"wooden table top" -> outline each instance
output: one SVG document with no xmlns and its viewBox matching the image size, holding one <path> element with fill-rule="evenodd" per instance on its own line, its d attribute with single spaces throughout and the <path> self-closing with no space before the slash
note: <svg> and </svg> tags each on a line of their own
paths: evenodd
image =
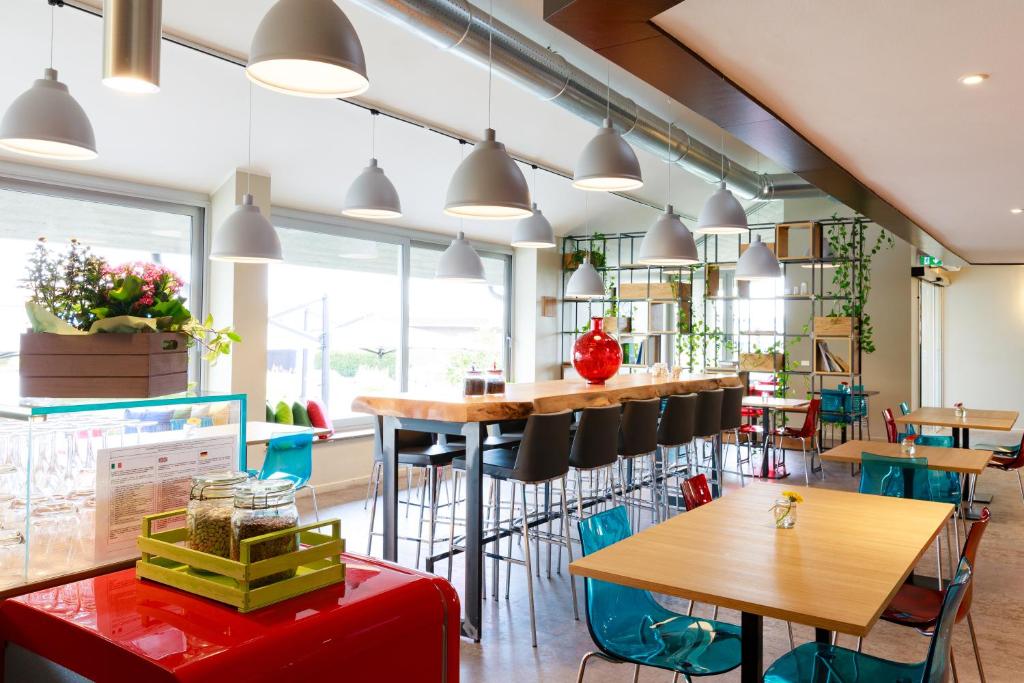
<svg viewBox="0 0 1024 683">
<path fill-rule="evenodd" d="M 574 574 L 858 636 L 866 635 L 953 511 L 952 505 L 815 488 L 752 483 L 694 510 L 679 515 L 570 564 Z M 770 508 L 783 490 L 797 490 L 806 501 L 799 506 L 796 528 L 776 530 Z"/>
<path fill-rule="evenodd" d="M 256 445 L 266 443 L 273 437 L 294 434 L 302 432 L 311 432 L 315 435 L 325 434 L 330 430 L 326 429 L 255 421 L 246 422 L 246 445 Z"/>
<path fill-rule="evenodd" d="M 810 404 L 808 399 L 785 398 L 770 396 L 761 397 L 759 396 L 743 396 L 742 405 L 746 407 L 776 409 L 790 409 L 804 407 Z"/>
<path fill-rule="evenodd" d="M 825 460 L 847 463 L 860 463 L 862 452 L 890 457 L 921 457 L 927 459 L 929 469 L 979 475 L 984 471 L 992 456 L 992 452 L 982 450 L 928 446 L 917 446 L 913 456 L 902 453 L 900 444 L 859 440 L 851 440 L 822 453 L 821 457 Z"/>
<path fill-rule="evenodd" d="M 741 386 L 738 375 L 704 374 L 684 374 L 679 379 L 655 378 L 647 373 L 615 376 L 602 386 L 588 385 L 584 380 L 568 379 L 529 383 L 511 383 L 506 385 L 506 393 L 502 396 L 465 397 L 458 393 L 399 393 L 356 396 L 352 404 L 352 410 L 370 414 L 461 423 L 521 419 L 535 412 L 544 413 L 612 405 L 631 399 L 645 399 L 729 386 Z"/>
<path fill-rule="evenodd" d="M 965 417 L 957 417 L 953 408 L 921 407 L 908 414 L 895 417 L 895 422 L 899 424 L 910 424 L 999 431 L 1011 431 L 1019 415 L 1018 411 L 986 410 L 967 408 Z"/>
</svg>

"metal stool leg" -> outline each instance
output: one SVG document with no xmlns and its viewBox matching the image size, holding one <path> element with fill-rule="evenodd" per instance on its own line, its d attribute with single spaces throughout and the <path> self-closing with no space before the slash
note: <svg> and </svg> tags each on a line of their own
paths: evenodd
<svg viewBox="0 0 1024 683">
<path fill-rule="evenodd" d="M 524 541 L 523 545 L 525 573 L 526 573 L 529 605 L 532 640 L 532 646 L 537 648 L 536 629 L 536 621 L 534 603 L 533 578 L 530 547 L 529 517 L 527 504 L 526 485 L 521 483 L 522 504 L 523 514 L 523 533 Z"/>
<path fill-rule="evenodd" d="M 562 529 L 565 544 L 570 565 L 574 559 L 568 523 L 569 517 L 566 496 L 566 477 L 563 476 L 560 481 L 561 491 L 561 521 L 560 525 Z M 575 579 L 570 572 L 569 578 L 573 603 L 574 617 L 576 621 L 579 621 L 579 612 Z"/>
</svg>

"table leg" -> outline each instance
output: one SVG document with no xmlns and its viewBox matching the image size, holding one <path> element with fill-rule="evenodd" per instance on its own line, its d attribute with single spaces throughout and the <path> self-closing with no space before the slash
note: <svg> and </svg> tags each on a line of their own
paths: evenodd
<svg viewBox="0 0 1024 683">
<path fill-rule="evenodd" d="M 465 616 L 462 626 L 463 635 L 477 642 L 481 639 L 482 584 L 483 559 L 482 542 L 483 524 L 482 520 L 483 510 L 482 502 L 483 496 L 482 437 L 484 431 L 480 423 L 468 423 L 463 426 L 462 433 L 465 437 L 466 465 L 466 505 L 465 574 Z"/>
<path fill-rule="evenodd" d="M 741 616 L 741 683 L 761 683 L 763 676 L 763 616 L 742 611 Z"/>
<path fill-rule="evenodd" d="M 768 478 L 770 469 L 769 464 L 769 442 L 771 429 L 770 426 L 770 412 L 766 406 L 762 411 L 762 424 L 764 439 L 763 439 L 761 475 L 762 478 Z"/>
<path fill-rule="evenodd" d="M 826 629 L 815 627 L 815 639 L 818 644 L 830 645 L 831 643 L 832 632 Z"/>
<path fill-rule="evenodd" d="M 962 431 L 962 447 L 966 449 L 970 449 L 970 435 L 969 428 L 964 427 Z"/>
<path fill-rule="evenodd" d="M 377 437 L 382 449 L 383 471 L 383 559 L 393 562 L 397 562 L 397 535 L 398 497 L 398 469 L 396 445 L 396 437 L 398 422 L 396 418 L 378 416 L 375 426 Z"/>
<path fill-rule="evenodd" d="M 960 438 L 960 429 L 957 427 L 952 427 L 953 448 L 960 448 L 961 439 Z"/>
<path fill-rule="evenodd" d="M 722 496 L 723 484 L 722 480 L 723 474 L 723 440 L 720 433 L 713 438 L 712 447 L 712 470 L 713 474 L 712 489 L 712 496 L 716 498 Z"/>
</svg>

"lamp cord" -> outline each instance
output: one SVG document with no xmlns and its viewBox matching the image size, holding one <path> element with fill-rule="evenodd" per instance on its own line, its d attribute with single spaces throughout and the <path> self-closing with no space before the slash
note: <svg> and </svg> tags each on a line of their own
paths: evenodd
<svg viewBox="0 0 1024 683">
<path fill-rule="evenodd" d="M 493 67 L 493 0 L 490 0 L 489 4 L 488 19 L 488 80 L 487 115 L 488 129 L 492 128 L 491 124 Z"/>
<path fill-rule="evenodd" d="M 666 206 L 671 204 L 672 174 L 671 148 L 672 146 L 672 134 L 673 122 L 670 120 L 668 128 L 668 143 L 666 161 L 668 165 L 668 191 L 667 195 Z"/>
<path fill-rule="evenodd" d="M 375 126 L 377 114 L 377 110 L 370 109 L 371 121 L 371 133 L 370 140 L 371 152 L 370 157 L 375 159 Z"/>
<path fill-rule="evenodd" d="M 606 118 L 611 119 L 610 112 L 610 61 L 606 66 Z"/>
<path fill-rule="evenodd" d="M 49 65 L 50 69 L 53 69 L 54 42 L 55 5 L 51 4 L 51 18 L 50 27 L 51 29 L 50 42 Z"/>
<path fill-rule="evenodd" d="M 247 181 L 246 194 L 251 194 L 251 183 L 253 148 L 253 83 L 250 79 L 249 83 L 248 106 L 248 131 L 247 152 L 248 158 L 246 175 Z"/>
</svg>

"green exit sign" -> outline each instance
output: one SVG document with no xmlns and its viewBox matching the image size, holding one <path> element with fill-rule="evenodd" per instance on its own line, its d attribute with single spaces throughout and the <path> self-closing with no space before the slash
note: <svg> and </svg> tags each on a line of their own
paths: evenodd
<svg viewBox="0 0 1024 683">
<path fill-rule="evenodd" d="M 939 267 L 943 265 L 943 261 L 939 258 L 926 255 L 919 255 L 919 261 L 921 266 L 930 267 Z"/>
</svg>

